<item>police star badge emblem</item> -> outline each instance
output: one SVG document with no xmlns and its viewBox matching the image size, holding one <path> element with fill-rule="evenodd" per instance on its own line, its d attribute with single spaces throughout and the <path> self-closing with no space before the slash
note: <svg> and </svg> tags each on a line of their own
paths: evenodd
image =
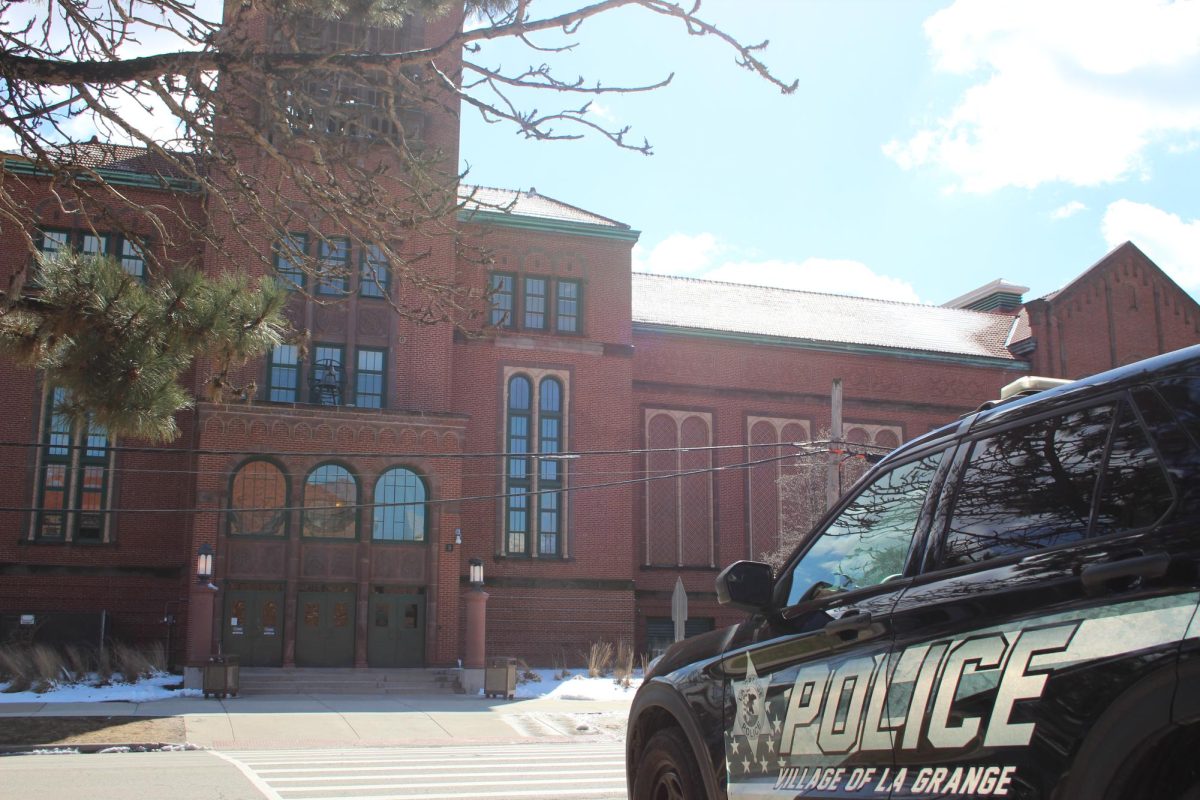
<svg viewBox="0 0 1200 800">
<path fill-rule="evenodd" d="M 749 737 L 766 736 L 772 734 L 772 727 L 767 715 L 766 698 L 769 683 L 768 679 L 759 678 L 751 658 L 747 655 L 747 668 L 745 680 L 731 683 L 736 703 L 736 714 L 731 734 Z"/>
</svg>

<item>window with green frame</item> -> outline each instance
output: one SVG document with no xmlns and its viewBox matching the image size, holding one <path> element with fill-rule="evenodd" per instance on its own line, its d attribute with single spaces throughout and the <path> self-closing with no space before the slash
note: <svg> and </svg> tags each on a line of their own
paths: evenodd
<svg viewBox="0 0 1200 800">
<path fill-rule="evenodd" d="M 581 280 L 499 272 L 493 272 L 488 276 L 489 310 L 488 323 L 494 327 L 535 331 L 550 331 L 561 334 L 582 334 L 582 314 L 583 284 Z M 516 291 L 519 280 L 520 292 Z"/>
<path fill-rule="evenodd" d="M 232 477 L 228 517 L 230 535 L 267 536 L 287 536 L 288 483 L 281 469 L 272 462 L 257 458 L 245 462 L 237 468 Z"/>
<path fill-rule="evenodd" d="M 286 402 L 293 403 L 298 401 L 299 381 L 299 355 L 297 346 L 290 344 L 279 344 L 269 354 L 268 365 L 267 399 L 272 402 Z"/>
<path fill-rule="evenodd" d="M 55 388 L 48 392 L 44 411 L 45 419 L 36 492 L 37 498 L 33 538 L 44 541 L 104 542 L 110 537 L 107 524 L 108 484 L 111 453 L 108 434 L 103 427 L 90 422 L 74 423 L 59 410 L 68 397 L 63 388 Z"/>
<path fill-rule="evenodd" d="M 302 518 L 302 536 L 309 537 L 352 539 L 357 537 L 358 501 L 358 484 L 356 479 L 344 466 L 328 463 L 315 467 L 308 475 L 305 482 Z"/>
<path fill-rule="evenodd" d="M 427 490 L 424 482 L 418 474 L 406 468 L 396 467 L 382 473 L 376 483 L 374 493 L 372 536 L 375 541 L 424 542 L 427 537 Z"/>
<path fill-rule="evenodd" d="M 515 327 L 514 304 L 515 278 L 512 274 L 502 273 L 492 273 L 489 278 L 489 287 L 491 306 L 489 314 L 489 324 L 498 327 Z"/>
<path fill-rule="evenodd" d="M 523 327 L 527 329 L 542 330 L 546 329 L 547 310 L 546 306 L 548 282 L 546 278 L 527 276 L 523 279 L 524 289 L 522 301 L 523 305 Z"/>
<path fill-rule="evenodd" d="M 142 281 L 146 281 L 145 257 L 142 245 L 130 238 L 113 234 L 54 228 L 46 228 L 39 232 L 37 242 L 40 252 L 51 254 L 71 249 L 86 255 L 110 256 L 115 257 L 125 272 Z"/>
<path fill-rule="evenodd" d="M 564 383 L 557 377 L 543 376 L 538 379 L 517 373 L 508 380 L 505 427 L 506 433 L 506 453 L 503 551 L 508 555 L 555 559 L 564 556 L 564 464 L 558 456 L 564 450 Z"/>
<path fill-rule="evenodd" d="M 308 248 L 308 238 L 306 234 L 300 233 L 290 233 L 275 242 L 274 265 L 276 274 L 287 289 L 299 289 L 305 287 L 305 274 L 301 266 L 302 259 L 307 256 Z"/>
<path fill-rule="evenodd" d="M 579 333 L 580 307 L 580 285 L 579 281 L 559 279 L 556 284 L 555 325 L 555 331 L 562 333 Z"/>
<path fill-rule="evenodd" d="M 146 280 L 145 261 L 144 251 L 138 243 L 127 238 L 122 240 L 120 252 L 120 262 L 123 269 L 132 276 L 144 281 Z"/>
<path fill-rule="evenodd" d="M 361 348 L 357 348 L 357 364 L 355 374 L 355 406 L 362 408 L 383 408 L 385 404 L 387 349 Z"/>
<path fill-rule="evenodd" d="M 381 247 L 374 244 L 369 244 L 360 252 L 360 263 L 359 292 L 361 296 L 381 298 L 388 296 L 390 284 L 390 264 Z"/>
<path fill-rule="evenodd" d="M 322 238 L 318 245 L 319 257 L 319 275 L 317 283 L 317 293 L 324 295 L 343 295 L 347 293 L 349 282 L 350 248 L 349 240 L 343 237 Z"/>
<path fill-rule="evenodd" d="M 340 405 L 344 402 L 345 380 L 345 372 L 344 347 L 340 345 L 318 344 L 312 348 L 312 361 L 310 375 L 310 402 L 325 405 Z"/>
</svg>

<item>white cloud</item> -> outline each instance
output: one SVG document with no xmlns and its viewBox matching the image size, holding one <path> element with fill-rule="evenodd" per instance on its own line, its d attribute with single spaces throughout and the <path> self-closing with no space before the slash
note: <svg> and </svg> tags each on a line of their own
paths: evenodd
<svg viewBox="0 0 1200 800">
<path fill-rule="evenodd" d="M 1200 95 L 1194 90 L 1200 74 L 1200 2 L 1169 3 L 1162 0 L 960 0 L 932 16 L 924 23 L 937 70 L 980 78 L 961 95 L 956 106 L 934 124 L 922 128 L 905 141 L 892 140 L 882 150 L 905 170 L 928 165 L 948 169 L 966 191 L 985 192 L 1006 186 L 1035 187 L 1050 180 L 1086 186 L 1118 181 L 1146 171 L 1145 150 L 1150 143 L 1177 138 L 1184 141 L 1200 130 Z"/>
<path fill-rule="evenodd" d="M 1126 200 L 1119 200 L 1108 205 L 1102 224 L 1102 232 L 1108 246 L 1112 248 L 1126 241 L 1132 241 L 1182 287 L 1194 293 L 1200 290 L 1200 220 L 1185 221 L 1178 216 L 1150 205 Z"/>
<path fill-rule="evenodd" d="M 692 236 L 675 233 L 650 249 L 638 244 L 633 250 L 634 270 L 720 281 L 918 303 L 920 299 L 910 283 L 878 273 L 860 261 L 812 257 L 799 261 L 776 259 L 752 259 L 736 255 L 731 248 L 707 233 Z"/>
<path fill-rule="evenodd" d="M 1056 220 L 1066 219 L 1078 213 L 1087 209 L 1086 205 L 1079 201 L 1071 201 L 1050 212 L 1051 219 Z"/>
<path fill-rule="evenodd" d="M 593 116 L 606 123 L 612 123 L 616 121 L 616 116 L 611 107 L 604 104 L 596 100 L 591 100 L 588 105 L 588 114 Z"/>
<path fill-rule="evenodd" d="M 722 249 L 712 234 L 704 233 L 694 236 L 674 232 L 649 250 L 641 244 L 635 245 L 632 256 L 634 270 L 666 275 L 694 275 L 712 268 L 715 259 Z"/>
</svg>

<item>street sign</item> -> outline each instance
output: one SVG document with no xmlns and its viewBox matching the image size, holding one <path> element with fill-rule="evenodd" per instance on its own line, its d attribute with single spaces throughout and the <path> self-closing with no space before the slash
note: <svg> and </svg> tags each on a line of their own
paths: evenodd
<svg viewBox="0 0 1200 800">
<path fill-rule="evenodd" d="M 674 641 L 678 642 L 685 637 L 685 624 L 688 618 L 688 604 L 687 595 L 680 577 L 678 577 L 672 596 L 671 615 L 674 626 Z"/>
</svg>

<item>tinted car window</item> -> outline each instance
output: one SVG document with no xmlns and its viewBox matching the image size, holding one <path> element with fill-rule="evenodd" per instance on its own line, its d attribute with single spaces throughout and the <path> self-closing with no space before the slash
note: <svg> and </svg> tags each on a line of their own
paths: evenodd
<svg viewBox="0 0 1200 800">
<path fill-rule="evenodd" d="M 876 585 L 901 572 L 914 535 L 921 509 L 941 457 L 940 453 L 898 467 L 879 477 L 864 489 L 819 536 L 793 570 L 788 604 L 793 605 L 812 592 L 846 591 Z"/>
<path fill-rule="evenodd" d="M 1174 411 L 1180 422 L 1191 435 L 1195 442 L 1200 443 L 1200 378 L 1193 376 L 1177 376 L 1157 381 L 1153 384 L 1161 396 Z"/>
<path fill-rule="evenodd" d="M 1113 418 L 1113 405 L 1103 405 L 1049 418 L 975 442 L 958 490 L 946 538 L 943 565 L 959 565 L 1066 543 L 1087 536 L 1094 493 Z"/>
<path fill-rule="evenodd" d="M 1131 408 L 1126 405 L 1122 409 L 1113 437 L 1110 453 L 1105 467 L 1103 486 L 1098 504 L 1095 529 L 1099 533 L 1146 527 L 1160 519 L 1172 503 L 1173 497 L 1170 485 L 1148 436 Z"/>
</svg>

